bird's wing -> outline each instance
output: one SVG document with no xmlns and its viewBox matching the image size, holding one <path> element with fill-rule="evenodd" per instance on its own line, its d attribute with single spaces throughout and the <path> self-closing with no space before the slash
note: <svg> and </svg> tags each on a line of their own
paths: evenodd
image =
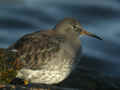
<svg viewBox="0 0 120 90">
<path fill-rule="evenodd" d="M 50 57 L 55 56 L 55 55 L 59 50 L 60 46 L 61 45 L 59 44 L 64 42 L 64 37 L 63 37 L 59 35 L 54 34 L 52 30 L 50 31 L 43 31 L 37 32 L 30 34 L 24 36 L 20 39 L 14 44 L 7 49 L 13 50 L 11 49 L 19 51 L 18 52 L 18 57 L 19 59 L 24 61 L 24 65 L 28 68 L 36 69 L 39 68 L 47 62 L 45 61 L 49 62 L 50 58 Z"/>
</svg>

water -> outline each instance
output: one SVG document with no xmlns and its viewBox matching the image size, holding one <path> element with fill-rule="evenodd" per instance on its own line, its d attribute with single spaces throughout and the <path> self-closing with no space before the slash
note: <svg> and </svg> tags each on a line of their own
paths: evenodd
<svg viewBox="0 0 120 90">
<path fill-rule="evenodd" d="M 102 37 L 105 40 L 101 41 L 91 38 L 86 37 L 88 36 L 81 37 L 84 53 L 86 55 L 89 57 L 93 57 L 93 59 L 86 61 L 81 61 L 84 62 L 85 66 L 90 69 L 94 69 L 100 72 L 103 72 L 108 75 L 111 75 L 115 77 L 119 77 L 120 75 L 120 70 L 119 72 L 120 64 L 120 41 L 119 43 L 120 35 L 120 4 L 119 0 L 80 0 L 76 1 L 70 0 L 46 0 L 42 1 L 38 0 L 11 0 L 11 2 L 8 0 L 3 1 L 1 0 L 0 3 L 0 47 L 2 48 L 6 48 L 17 40 L 22 36 L 25 34 L 32 32 L 37 31 L 40 29 L 46 29 L 54 27 L 57 22 L 65 17 L 73 17 L 79 20 L 84 27 L 88 31 L 92 32 Z"/>
</svg>

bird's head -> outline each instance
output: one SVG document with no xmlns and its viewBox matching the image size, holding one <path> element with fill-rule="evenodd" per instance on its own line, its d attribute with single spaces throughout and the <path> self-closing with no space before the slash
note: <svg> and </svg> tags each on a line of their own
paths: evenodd
<svg viewBox="0 0 120 90">
<path fill-rule="evenodd" d="M 57 24 L 54 29 L 58 32 L 62 34 L 68 35 L 77 35 L 75 36 L 82 35 L 86 35 L 96 38 L 100 40 L 102 40 L 100 37 L 92 33 L 86 31 L 81 25 L 78 21 L 72 18 L 67 18 L 63 19 L 62 21 L 59 21 L 61 22 Z M 71 36 L 71 37 L 72 37 L 73 36 Z"/>
</svg>

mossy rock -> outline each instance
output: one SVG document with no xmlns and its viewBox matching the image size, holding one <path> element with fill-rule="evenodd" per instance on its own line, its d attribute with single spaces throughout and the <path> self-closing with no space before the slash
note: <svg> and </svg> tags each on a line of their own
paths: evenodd
<svg viewBox="0 0 120 90">
<path fill-rule="evenodd" d="M 17 73 L 17 69 L 18 71 L 21 67 L 19 60 L 17 60 L 16 56 L 17 58 L 17 53 L 12 51 L 8 51 L 10 50 L 0 48 L 0 84 L 9 84 L 7 83 L 11 82 L 11 80 L 15 78 Z"/>
</svg>

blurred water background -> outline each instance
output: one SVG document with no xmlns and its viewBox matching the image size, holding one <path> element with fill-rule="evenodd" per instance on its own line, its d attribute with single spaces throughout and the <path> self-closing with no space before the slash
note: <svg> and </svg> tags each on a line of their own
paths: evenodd
<svg viewBox="0 0 120 90">
<path fill-rule="evenodd" d="M 120 69 L 119 71 L 120 65 L 120 1 L 118 0 L 0 0 L 0 47 L 2 48 L 6 48 L 17 40 L 22 36 L 25 34 L 43 29 L 53 28 L 57 22 L 64 18 L 65 17 L 72 17 L 78 19 L 86 30 L 90 32 L 92 32 L 102 37 L 105 40 L 101 41 L 97 40 L 93 38 L 89 38 L 86 36 L 80 37 L 83 47 L 83 51 L 84 55 L 88 57 L 88 60 L 82 60 L 81 63 L 83 67 L 88 69 L 91 70 L 95 70 L 95 71 L 104 73 L 106 75 L 120 78 Z"/>
</svg>

